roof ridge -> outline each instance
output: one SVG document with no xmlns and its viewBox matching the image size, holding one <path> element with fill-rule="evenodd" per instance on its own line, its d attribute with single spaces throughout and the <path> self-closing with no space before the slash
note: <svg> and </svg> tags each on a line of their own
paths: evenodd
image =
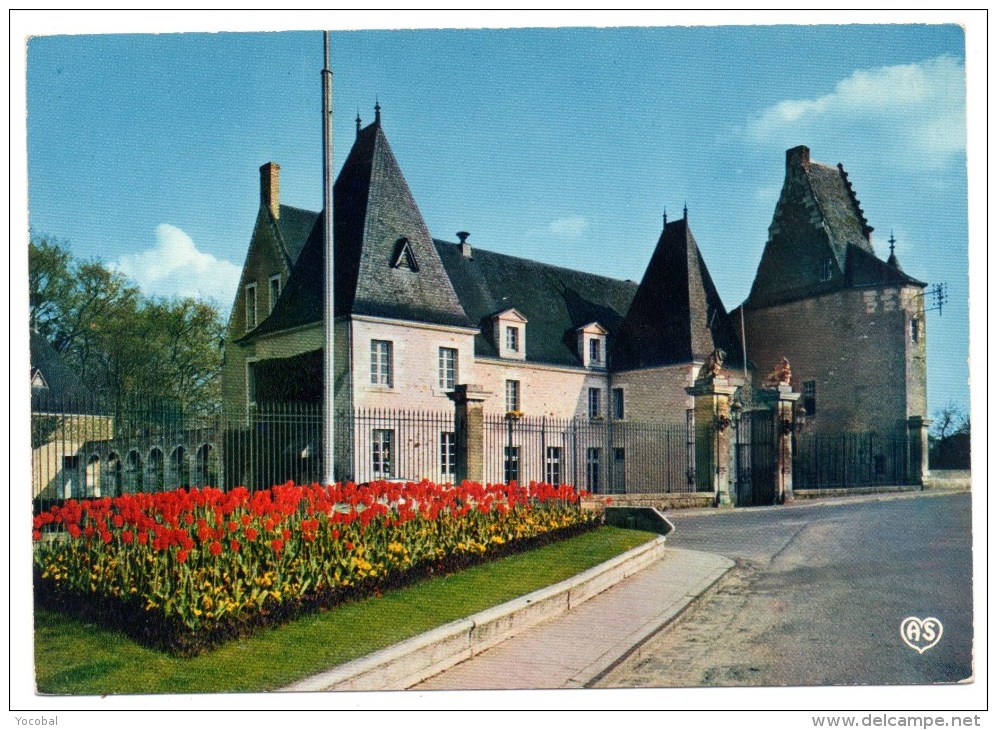
<svg viewBox="0 0 997 730">
<path fill-rule="evenodd" d="M 544 261 L 498 252 L 491 249 L 483 248 L 474 245 L 473 249 L 475 253 L 479 252 L 483 252 L 489 255 L 526 262 L 535 265 L 540 265 L 552 269 L 588 276 L 624 284 L 630 283 L 635 286 L 638 284 L 629 279 L 622 279 L 571 268 L 556 264 L 552 264 Z M 454 246 L 458 246 L 461 244 L 441 239 L 433 238 L 434 243 L 444 244 Z"/>
</svg>

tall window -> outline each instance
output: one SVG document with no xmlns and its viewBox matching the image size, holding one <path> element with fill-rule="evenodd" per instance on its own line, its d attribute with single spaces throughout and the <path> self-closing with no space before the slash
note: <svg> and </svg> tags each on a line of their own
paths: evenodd
<svg viewBox="0 0 997 730">
<path fill-rule="evenodd" d="M 833 259 L 828 258 L 822 260 L 819 266 L 819 281 L 824 282 L 828 281 L 832 278 L 833 268 Z"/>
<path fill-rule="evenodd" d="M 272 312 L 280 295 L 281 287 L 281 282 L 280 275 L 276 275 L 269 278 L 269 307 L 268 311 Z"/>
<path fill-rule="evenodd" d="M 377 340 L 371 340 L 371 384 L 389 387 L 393 387 L 392 344 L 390 341 Z"/>
<path fill-rule="evenodd" d="M 547 447 L 545 458 L 545 481 L 554 486 L 559 486 L 561 483 L 562 447 Z"/>
<path fill-rule="evenodd" d="M 519 480 L 520 446 L 510 447 L 506 446 L 504 450 L 505 454 L 505 459 L 504 470 L 506 483 Z"/>
<path fill-rule="evenodd" d="M 624 393 L 622 388 L 614 388 L 612 392 L 613 402 L 613 417 L 617 420 L 623 420 L 625 415 L 624 408 Z"/>
<path fill-rule="evenodd" d="M 506 411 L 520 411 L 521 402 L 520 399 L 520 382 L 516 380 L 506 380 Z"/>
<path fill-rule="evenodd" d="M 802 397 L 804 409 L 807 416 L 815 415 L 816 411 L 816 381 L 811 380 L 803 382 L 803 397 Z"/>
<path fill-rule="evenodd" d="M 372 471 L 374 478 L 390 478 L 394 472 L 394 429 L 373 429 L 372 434 L 371 450 L 372 458 Z"/>
<path fill-rule="evenodd" d="M 246 326 L 247 331 L 257 327 L 257 287 L 255 282 L 246 285 L 245 290 Z"/>
<path fill-rule="evenodd" d="M 456 443 L 455 432 L 441 432 L 440 447 L 440 471 L 444 478 L 455 476 L 456 448 Z"/>
<path fill-rule="evenodd" d="M 454 390 L 457 380 L 458 351 L 454 348 L 450 348 L 440 347 L 439 352 L 438 368 L 439 384 L 439 388 L 449 391 Z"/>
<path fill-rule="evenodd" d="M 591 364 L 600 364 L 602 359 L 601 354 L 601 340 L 595 338 L 589 339 L 589 358 Z"/>
<path fill-rule="evenodd" d="M 915 343 L 919 342 L 920 332 L 920 324 L 919 319 L 915 317 L 916 318 L 911 318 L 910 323 L 911 341 Z"/>
<path fill-rule="evenodd" d="M 519 352 L 519 332 L 518 327 L 512 326 L 506 326 L 506 346 L 509 351 L 515 352 Z"/>
<path fill-rule="evenodd" d="M 601 414 L 601 389 L 599 388 L 590 387 L 588 390 L 588 414 L 589 418 L 598 418 Z"/>
<path fill-rule="evenodd" d="M 590 447 L 586 449 L 586 489 L 591 492 L 595 493 L 599 491 L 600 487 L 600 474 L 601 448 L 595 447 Z"/>
</svg>

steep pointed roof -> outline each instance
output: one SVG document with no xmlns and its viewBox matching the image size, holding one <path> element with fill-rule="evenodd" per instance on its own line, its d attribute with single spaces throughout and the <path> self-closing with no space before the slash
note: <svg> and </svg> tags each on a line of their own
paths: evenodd
<svg viewBox="0 0 997 730">
<path fill-rule="evenodd" d="M 336 315 L 357 314 L 464 327 L 472 326 L 444 270 L 431 236 L 378 120 L 360 131 L 334 186 L 335 304 Z M 247 338 L 321 321 L 323 314 L 324 262 L 322 215 L 317 215 L 275 310 Z M 418 266 L 399 265 L 399 251 L 407 251 Z M 307 216 L 300 216 L 299 232 L 306 227 Z"/>
<path fill-rule="evenodd" d="M 726 311 L 688 224 L 688 220 L 684 218 L 666 224 L 621 329 L 612 346 L 613 367 L 617 369 L 630 369 L 686 363 L 704 359 L 716 348 L 725 349 L 729 362 L 740 362 L 740 349 Z"/>
<path fill-rule="evenodd" d="M 282 204 L 280 204 L 280 216 L 275 222 L 279 235 L 279 240 L 283 246 L 291 267 L 297 261 L 319 217 L 320 213 Z"/>
<path fill-rule="evenodd" d="M 809 149 L 803 145 L 787 150 L 785 179 L 769 230 L 769 234 L 746 306 L 751 308 L 812 296 L 854 285 L 850 267 L 856 251 L 862 253 L 863 266 L 869 268 L 868 258 L 876 259 L 870 236 L 873 228 L 869 225 L 847 174 L 840 163 L 834 167 L 811 161 Z"/>
</svg>

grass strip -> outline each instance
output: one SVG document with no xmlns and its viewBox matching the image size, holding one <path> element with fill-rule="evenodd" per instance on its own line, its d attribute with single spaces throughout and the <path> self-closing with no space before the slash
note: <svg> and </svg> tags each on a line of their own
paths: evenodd
<svg viewBox="0 0 997 730">
<path fill-rule="evenodd" d="M 40 693 L 83 695 L 233 692 L 268 692 L 442 625 L 566 579 L 654 538 L 654 534 L 603 526 L 585 534 L 448 575 L 431 578 L 405 588 L 344 605 L 230 643 L 195 658 L 180 658 L 139 645 L 124 635 L 86 624 L 51 611 L 35 610 L 35 659 L 37 688 Z"/>
</svg>

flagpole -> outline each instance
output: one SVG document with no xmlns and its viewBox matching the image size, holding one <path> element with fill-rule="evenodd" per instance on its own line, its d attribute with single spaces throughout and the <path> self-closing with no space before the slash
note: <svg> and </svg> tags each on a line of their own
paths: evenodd
<svg viewBox="0 0 997 730">
<path fill-rule="evenodd" d="M 323 408 L 323 432 L 322 459 L 323 481 L 326 485 L 335 483 L 335 435 L 334 431 L 335 377 L 334 338 L 335 334 L 334 287 L 334 251 L 332 157 L 332 72 L 330 67 L 329 32 L 324 30 L 324 66 L 321 73 L 322 87 L 322 137 L 323 159 L 323 236 L 325 267 L 324 305 Z"/>
</svg>

